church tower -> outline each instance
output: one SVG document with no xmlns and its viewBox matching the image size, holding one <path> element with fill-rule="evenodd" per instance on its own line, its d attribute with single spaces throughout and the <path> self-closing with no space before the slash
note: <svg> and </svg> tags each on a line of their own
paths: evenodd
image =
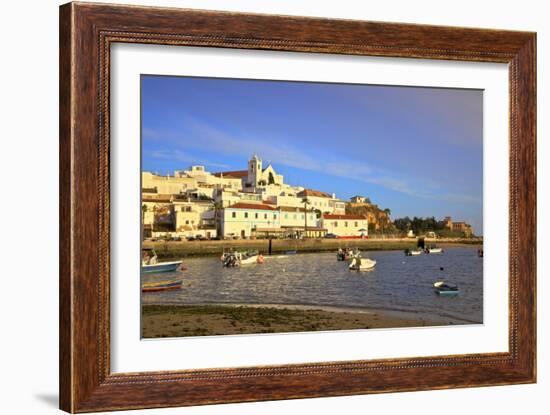
<svg viewBox="0 0 550 415">
<path fill-rule="evenodd" d="M 255 153 L 248 163 L 248 181 L 252 186 L 256 187 L 261 179 L 262 175 L 262 160 L 258 158 L 258 157 Z"/>
</svg>

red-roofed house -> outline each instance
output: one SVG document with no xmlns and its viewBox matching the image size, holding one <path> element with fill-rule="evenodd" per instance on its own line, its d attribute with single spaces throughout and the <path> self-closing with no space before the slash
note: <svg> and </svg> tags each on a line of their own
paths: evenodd
<svg viewBox="0 0 550 415">
<path fill-rule="evenodd" d="M 302 199 L 307 199 L 309 203 L 309 207 L 314 209 L 319 210 L 323 213 L 345 213 L 345 203 L 336 198 L 336 194 L 329 194 L 325 192 L 320 191 L 311 189 L 305 189 L 297 194 L 297 198 L 298 197 Z"/>
<path fill-rule="evenodd" d="M 240 202 L 235 204 L 225 207 L 221 216 L 221 232 L 224 237 L 231 237 L 248 238 L 261 229 L 263 233 L 267 230 L 273 230 L 274 232 L 280 230 L 280 217 L 279 210 L 275 207 L 271 205 L 260 203 L 248 203 Z"/>
<path fill-rule="evenodd" d="M 340 237 L 364 237 L 368 236 L 368 221 L 367 217 L 363 215 L 341 214 L 324 214 L 322 218 L 322 226 L 327 229 L 327 232 L 334 234 Z"/>
</svg>

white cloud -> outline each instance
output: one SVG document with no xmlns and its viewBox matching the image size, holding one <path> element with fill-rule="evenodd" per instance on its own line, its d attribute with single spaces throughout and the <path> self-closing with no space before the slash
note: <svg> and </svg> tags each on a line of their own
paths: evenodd
<svg viewBox="0 0 550 415">
<path fill-rule="evenodd" d="M 434 181 L 425 181 L 420 188 L 418 183 L 411 183 L 410 179 L 372 167 L 368 163 L 331 159 L 328 153 L 323 160 L 316 158 L 296 147 L 280 142 L 289 142 L 288 137 L 281 138 L 267 135 L 252 137 L 245 133 L 231 135 L 194 118 L 184 117 L 181 133 L 168 132 L 163 133 L 148 129 L 146 137 L 144 128 L 144 139 L 150 137 L 154 139 L 161 136 L 173 145 L 184 147 L 185 151 L 179 150 L 156 152 L 153 157 L 161 157 L 188 163 L 198 163 L 216 166 L 215 164 L 193 158 L 187 153 L 187 149 L 192 148 L 230 156 L 240 156 L 247 157 L 255 153 L 259 155 L 266 161 L 276 164 L 307 170 L 381 186 L 393 191 L 416 197 L 464 203 L 480 203 L 479 198 L 464 194 L 445 193 L 441 190 L 445 188 Z M 217 164 L 221 168 L 228 167 Z"/>
</svg>

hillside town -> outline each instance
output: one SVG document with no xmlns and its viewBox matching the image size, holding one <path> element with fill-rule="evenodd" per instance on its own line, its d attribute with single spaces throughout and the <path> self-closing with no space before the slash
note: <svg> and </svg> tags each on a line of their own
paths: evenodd
<svg viewBox="0 0 550 415">
<path fill-rule="evenodd" d="M 391 220 L 389 209 L 380 209 L 365 196 L 355 196 L 348 200 L 342 200 L 335 194 L 286 183 L 283 176 L 277 173 L 271 163 L 264 167 L 262 161 L 256 154 L 248 162 L 247 170 L 208 172 L 203 165 L 193 165 L 187 170 L 175 171 L 173 175 L 160 175 L 149 172 L 142 172 L 142 221 L 144 238 L 205 239 L 304 238 L 368 238 L 370 233 L 396 229 Z M 463 222 L 453 222 L 449 216 L 445 221 L 450 231 L 461 231 L 466 236 L 472 236 L 471 226 Z"/>
</svg>

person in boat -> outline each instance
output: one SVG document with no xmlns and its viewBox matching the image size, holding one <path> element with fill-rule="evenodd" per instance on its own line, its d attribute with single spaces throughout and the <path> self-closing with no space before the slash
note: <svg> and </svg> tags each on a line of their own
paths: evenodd
<svg viewBox="0 0 550 415">
<path fill-rule="evenodd" d="M 157 262 L 157 257 L 155 253 L 150 253 L 149 251 L 145 251 L 143 257 L 143 264 L 146 265 L 155 265 Z"/>
</svg>

